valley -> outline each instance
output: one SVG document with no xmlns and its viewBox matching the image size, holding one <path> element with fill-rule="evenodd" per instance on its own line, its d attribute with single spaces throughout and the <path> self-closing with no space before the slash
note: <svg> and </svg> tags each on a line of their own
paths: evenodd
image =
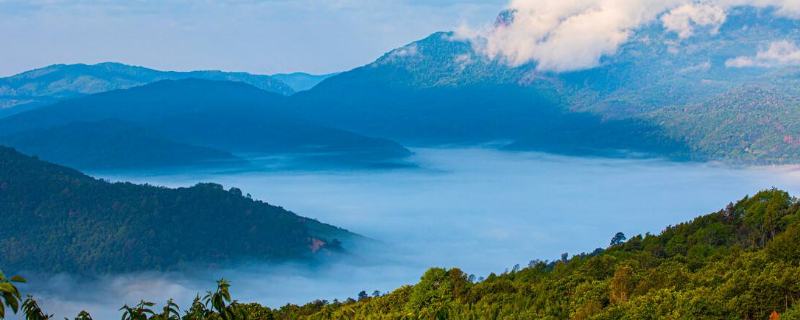
<svg viewBox="0 0 800 320">
<path fill-rule="evenodd" d="M 663 319 L 800 320 L 800 81 L 800 8 L 796 0 L 653 0 L 327 1 L 0 1 L 0 90 L 0 320 L 285 320 L 618 320 Z"/>
</svg>

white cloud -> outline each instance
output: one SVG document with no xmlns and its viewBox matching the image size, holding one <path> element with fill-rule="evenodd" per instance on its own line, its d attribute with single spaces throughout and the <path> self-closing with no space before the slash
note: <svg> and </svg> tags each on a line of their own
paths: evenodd
<svg viewBox="0 0 800 320">
<path fill-rule="evenodd" d="M 683 39 L 690 37 L 694 34 L 694 30 L 695 26 L 703 26 L 712 28 L 712 34 L 718 33 L 719 28 L 725 23 L 727 16 L 725 11 L 721 6 L 710 4 L 687 4 L 671 10 L 660 18 L 666 30 L 678 33 L 679 37 Z"/>
<path fill-rule="evenodd" d="M 477 39 L 474 43 L 480 51 L 490 58 L 502 58 L 513 67 L 534 62 L 540 71 L 564 72 L 592 68 L 599 65 L 603 57 L 615 54 L 620 46 L 628 41 L 636 30 L 660 19 L 667 32 L 676 32 L 682 39 L 694 35 L 696 27 L 708 27 L 713 35 L 726 21 L 726 10 L 734 6 L 747 5 L 761 7 L 776 7 L 778 14 L 789 17 L 800 17 L 800 0 L 707 0 L 702 2 L 694 0 L 512 0 L 506 8 L 515 12 L 513 22 L 484 31 L 478 38 L 474 36 L 474 30 L 466 32 L 459 30 L 459 37 Z"/>
<path fill-rule="evenodd" d="M 507 59 L 510 64 L 516 66 L 536 60 L 539 70 L 560 72 L 595 67 L 603 56 L 615 53 L 620 45 L 628 41 L 634 29 L 656 18 L 658 14 L 681 2 L 683 0 L 578 0 L 574 1 L 548 0 L 533 1 L 529 0 L 512 0 L 509 7 L 516 11 L 513 23 L 507 26 L 498 28 L 488 34 L 485 52 L 492 58 L 501 56 Z"/>
<path fill-rule="evenodd" d="M 395 50 L 390 53 L 390 59 L 399 59 L 403 58 L 416 57 L 421 55 L 416 44 L 411 44 L 404 47 Z"/>
<path fill-rule="evenodd" d="M 728 60 L 726 66 L 734 68 L 755 67 L 772 68 L 777 67 L 800 66 L 800 47 L 795 43 L 788 41 L 778 41 L 770 44 L 768 48 L 757 53 L 756 57 L 740 57 Z"/>
<path fill-rule="evenodd" d="M 706 72 L 710 70 L 712 66 L 711 62 L 709 61 L 702 63 L 697 65 L 689 66 L 678 71 L 678 73 L 683 74 L 689 74 L 693 73 Z"/>
</svg>

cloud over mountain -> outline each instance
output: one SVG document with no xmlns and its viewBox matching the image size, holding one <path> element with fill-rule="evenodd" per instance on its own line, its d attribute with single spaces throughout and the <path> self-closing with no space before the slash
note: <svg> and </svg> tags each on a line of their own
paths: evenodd
<svg viewBox="0 0 800 320">
<path fill-rule="evenodd" d="M 514 66 L 535 62 L 539 71 L 562 72 L 592 68 L 599 65 L 603 57 L 615 54 L 621 45 L 628 42 L 637 29 L 653 23 L 661 23 L 666 32 L 673 32 L 683 39 L 691 37 L 701 28 L 715 34 L 726 20 L 728 11 L 733 7 L 740 6 L 770 7 L 775 9 L 775 14 L 783 17 L 800 18 L 800 1 L 792 0 L 712 0 L 699 2 L 692 0 L 588 0 L 572 1 L 550 0 L 511 0 L 507 7 L 512 16 L 509 20 L 481 33 L 479 41 L 474 42 L 479 50 L 492 59 L 499 58 Z"/>
<path fill-rule="evenodd" d="M 756 67 L 770 68 L 779 67 L 800 66 L 800 47 L 794 42 L 784 40 L 771 43 L 767 49 L 760 51 L 753 57 L 742 56 L 726 61 L 726 66 L 735 68 Z"/>
</svg>

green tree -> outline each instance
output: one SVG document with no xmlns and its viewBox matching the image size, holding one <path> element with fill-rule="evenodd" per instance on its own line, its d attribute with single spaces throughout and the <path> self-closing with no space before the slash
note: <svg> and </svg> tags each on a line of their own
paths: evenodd
<svg viewBox="0 0 800 320">
<path fill-rule="evenodd" d="M 133 307 L 128 306 L 127 304 L 118 310 L 124 311 L 121 320 L 147 320 L 155 315 L 155 312 L 151 309 L 155 304 L 150 302 L 146 302 L 141 299 L 140 303 Z"/>
<path fill-rule="evenodd" d="M 624 233 L 620 232 L 617 232 L 610 242 L 610 246 L 614 246 L 619 245 L 624 243 L 627 239 Z"/>
<path fill-rule="evenodd" d="M 15 315 L 19 309 L 20 302 L 22 301 L 21 295 L 18 289 L 15 285 L 15 283 L 27 283 L 24 278 L 17 276 L 13 276 L 9 279 L 0 270 L 0 297 L 3 299 L 0 302 L 0 319 L 4 319 L 6 314 L 6 307 L 10 308 Z"/>
<path fill-rule="evenodd" d="M 35 301 L 31 295 L 28 295 L 26 299 L 22 305 L 22 310 L 26 320 L 47 320 L 53 317 L 53 315 L 49 315 L 43 312 L 43 311 L 39 306 L 37 302 Z"/>
</svg>

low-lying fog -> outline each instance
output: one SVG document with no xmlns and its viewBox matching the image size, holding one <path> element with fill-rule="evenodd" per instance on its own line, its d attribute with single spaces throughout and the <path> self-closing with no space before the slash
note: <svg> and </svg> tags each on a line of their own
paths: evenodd
<svg viewBox="0 0 800 320">
<path fill-rule="evenodd" d="M 186 307 L 196 293 L 212 289 L 216 278 L 223 276 L 233 280 L 232 294 L 241 302 L 259 302 L 272 306 L 322 299 L 355 297 L 360 290 L 387 292 L 404 284 L 413 284 L 426 269 L 432 266 L 453 267 L 481 276 L 520 264 L 524 266 L 532 259 L 556 259 L 564 252 L 575 254 L 607 246 L 615 232 L 621 231 L 630 236 L 647 232 L 658 233 L 666 226 L 717 210 L 742 197 L 775 186 L 800 195 L 800 171 L 790 168 L 733 168 L 708 164 L 678 163 L 656 160 L 577 158 L 534 153 L 510 153 L 481 149 L 417 149 L 414 160 L 421 168 L 378 171 L 312 172 L 253 172 L 229 174 L 190 174 L 141 176 L 104 174 L 103 178 L 169 186 L 189 186 L 201 181 L 221 183 L 226 187 L 236 186 L 256 198 L 384 242 L 379 252 L 359 252 L 364 256 L 378 257 L 372 261 L 343 262 L 310 270 L 299 266 L 253 266 L 236 270 L 224 270 L 195 279 L 177 275 L 152 274 L 117 276 L 98 283 L 77 282 L 66 275 L 50 279 L 55 290 L 35 290 L 43 305 L 59 316 L 73 316 L 82 309 L 88 309 L 97 319 L 120 315 L 116 310 L 123 304 L 147 299 L 160 303 L 172 296 Z M 69 289 L 73 294 L 61 295 L 58 288 Z"/>
</svg>

